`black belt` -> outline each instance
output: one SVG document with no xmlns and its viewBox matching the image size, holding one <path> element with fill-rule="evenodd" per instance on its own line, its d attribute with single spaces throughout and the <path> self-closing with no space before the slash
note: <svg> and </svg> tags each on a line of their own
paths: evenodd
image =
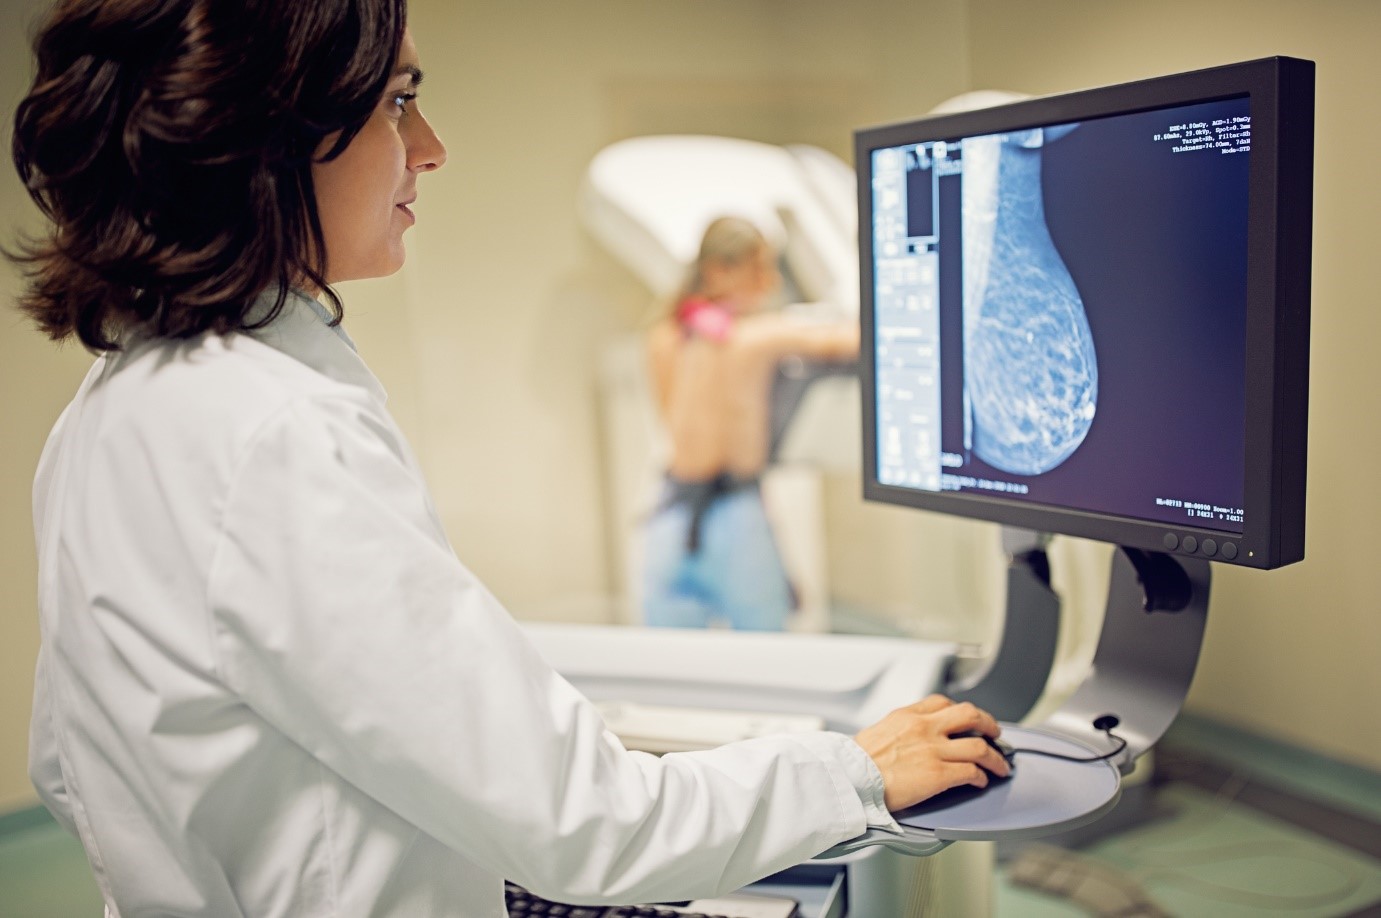
<svg viewBox="0 0 1381 918">
<path fill-rule="evenodd" d="M 759 487 L 759 478 L 738 478 L 727 473 L 721 473 L 713 478 L 699 481 L 686 481 L 668 477 L 669 493 L 660 506 L 659 511 L 679 504 L 688 504 L 692 511 L 691 524 L 687 540 L 687 551 L 692 554 L 698 553 L 701 541 L 701 532 L 704 516 L 715 502 L 736 492 Z"/>
</svg>

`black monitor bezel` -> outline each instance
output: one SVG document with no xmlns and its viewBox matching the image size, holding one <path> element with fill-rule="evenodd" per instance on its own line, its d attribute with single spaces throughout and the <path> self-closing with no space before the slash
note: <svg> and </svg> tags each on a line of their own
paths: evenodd
<svg viewBox="0 0 1381 918">
<path fill-rule="evenodd" d="M 1314 64 L 1308 60 L 1275 57 L 856 131 L 854 149 L 858 182 L 864 473 L 865 499 L 991 521 L 1006 525 L 1269 569 L 1302 560 L 1304 548 L 1312 227 Z M 967 492 L 930 492 L 881 484 L 877 478 L 877 425 L 872 228 L 871 153 L 876 149 L 1010 131 L 1244 96 L 1251 98 L 1252 146 L 1248 185 L 1248 217 L 1246 457 L 1244 497 L 1244 531 L 1240 534 L 1028 503 Z"/>
</svg>

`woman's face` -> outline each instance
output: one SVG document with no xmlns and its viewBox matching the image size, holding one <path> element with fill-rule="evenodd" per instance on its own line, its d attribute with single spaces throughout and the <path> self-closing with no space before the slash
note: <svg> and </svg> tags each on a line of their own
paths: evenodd
<svg viewBox="0 0 1381 918">
<path fill-rule="evenodd" d="M 752 255 L 737 262 L 706 265 L 704 269 L 707 293 L 711 299 L 720 300 L 732 305 L 741 312 L 751 312 L 762 308 L 777 291 L 781 283 L 781 275 L 777 266 L 776 252 L 769 244 L 759 245 Z"/>
<path fill-rule="evenodd" d="M 325 278 L 329 283 L 388 275 L 397 271 L 406 259 L 402 235 L 416 220 L 409 207 L 417 196 L 416 183 L 419 174 L 440 168 L 447 156 L 443 145 L 417 107 L 415 92 L 421 77 L 418 54 L 409 32 L 404 32 L 396 68 L 373 114 L 341 155 L 332 161 L 313 163 L 312 173 L 326 250 Z M 332 138 L 328 138 L 319 152 L 329 150 Z"/>
</svg>

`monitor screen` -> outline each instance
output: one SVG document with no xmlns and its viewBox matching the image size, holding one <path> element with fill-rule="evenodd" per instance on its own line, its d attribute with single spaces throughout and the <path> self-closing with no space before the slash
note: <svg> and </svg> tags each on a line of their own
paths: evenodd
<svg viewBox="0 0 1381 918">
<path fill-rule="evenodd" d="M 875 499 L 1031 528 L 1258 567 L 1276 567 L 1303 558 L 1312 159 L 1313 66 L 1309 62 L 1276 58 L 861 131 L 857 136 L 864 349 L 865 495 Z"/>
</svg>

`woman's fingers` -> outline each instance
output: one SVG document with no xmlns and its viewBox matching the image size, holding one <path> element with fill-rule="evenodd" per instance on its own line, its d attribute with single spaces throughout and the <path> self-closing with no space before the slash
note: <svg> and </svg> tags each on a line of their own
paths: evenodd
<svg viewBox="0 0 1381 918">
<path fill-rule="evenodd" d="M 1010 775 L 1010 764 L 1002 754 L 988 745 L 986 741 L 980 737 L 963 737 L 951 740 L 943 749 L 941 755 L 946 761 L 960 763 L 967 762 L 979 765 L 987 771 L 1002 776 Z"/>
<path fill-rule="evenodd" d="M 965 785 L 970 785 L 981 788 L 986 787 L 991 777 L 983 768 L 971 763 L 947 763 L 944 773 L 944 777 L 947 783 L 945 789 L 949 789 Z"/>
<path fill-rule="evenodd" d="M 973 731 L 995 738 L 1000 734 L 1000 727 L 992 716 L 968 702 L 961 702 L 942 709 L 936 713 L 940 727 L 949 735 Z"/>
<path fill-rule="evenodd" d="M 913 712 L 921 714 L 931 714 L 952 706 L 953 702 L 945 696 L 940 694 L 933 694 L 909 706 Z"/>
<path fill-rule="evenodd" d="M 857 733 L 855 739 L 865 752 L 872 758 L 883 778 L 886 805 L 893 810 L 904 808 L 950 788 L 966 784 L 985 788 L 993 775 L 1004 777 L 1010 773 L 1010 766 L 1000 752 L 989 746 L 983 737 L 996 737 L 1001 731 L 995 719 L 969 702 L 956 703 L 941 695 L 933 695 L 895 711 Z"/>
</svg>

